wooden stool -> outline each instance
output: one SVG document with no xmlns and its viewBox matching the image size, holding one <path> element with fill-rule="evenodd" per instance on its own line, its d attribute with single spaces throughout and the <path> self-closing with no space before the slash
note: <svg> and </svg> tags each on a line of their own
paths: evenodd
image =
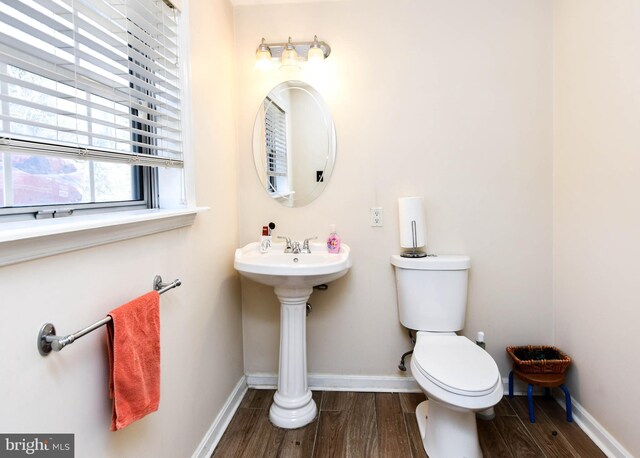
<svg viewBox="0 0 640 458">
<path fill-rule="evenodd" d="M 567 422 L 572 422 L 572 418 L 571 399 L 569 391 L 564 384 L 565 378 L 564 373 L 556 374 L 532 373 L 524 373 L 519 371 L 514 368 L 509 375 L 509 398 L 513 398 L 513 377 L 515 375 L 519 379 L 528 384 L 527 396 L 530 422 L 535 423 L 533 400 L 533 385 L 544 387 L 546 395 L 550 395 L 550 389 L 559 386 L 565 394 Z"/>
</svg>

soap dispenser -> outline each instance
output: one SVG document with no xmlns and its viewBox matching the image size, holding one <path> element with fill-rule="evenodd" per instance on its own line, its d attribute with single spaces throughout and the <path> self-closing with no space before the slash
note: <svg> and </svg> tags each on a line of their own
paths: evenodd
<svg viewBox="0 0 640 458">
<path fill-rule="evenodd" d="M 330 234 L 327 240 L 327 249 L 329 253 L 337 254 L 340 253 L 340 238 L 336 232 L 335 224 L 330 225 Z"/>
</svg>

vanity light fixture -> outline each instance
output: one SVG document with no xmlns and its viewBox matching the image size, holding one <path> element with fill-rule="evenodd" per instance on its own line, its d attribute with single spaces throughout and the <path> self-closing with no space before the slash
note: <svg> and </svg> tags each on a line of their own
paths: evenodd
<svg viewBox="0 0 640 458">
<path fill-rule="evenodd" d="M 266 70 L 270 67 L 271 63 L 272 55 L 269 47 L 266 45 L 264 37 L 261 43 L 256 51 L 256 66 L 262 70 Z"/>
<path fill-rule="evenodd" d="M 266 43 L 264 37 L 256 51 L 256 66 L 260 69 L 265 70 L 269 68 L 274 60 L 279 61 L 281 69 L 296 69 L 300 68 L 300 63 L 306 61 L 313 63 L 321 62 L 330 55 L 331 49 L 326 42 L 318 40 L 317 36 L 314 36 L 314 40 L 310 42 L 292 42 L 290 36 L 287 43 Z"/>
</svg>

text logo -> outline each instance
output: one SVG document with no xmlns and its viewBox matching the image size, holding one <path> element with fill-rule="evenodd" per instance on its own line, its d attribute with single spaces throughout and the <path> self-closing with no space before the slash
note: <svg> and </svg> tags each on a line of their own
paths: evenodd
<svg viewBox="0 0 640 458">
<path fill-rule="evenodd" d="M 34 457 L 35 458 L 74 458 L 74 434 L 8 434 L 0 433 L 0 458 Z"/>
</svg>

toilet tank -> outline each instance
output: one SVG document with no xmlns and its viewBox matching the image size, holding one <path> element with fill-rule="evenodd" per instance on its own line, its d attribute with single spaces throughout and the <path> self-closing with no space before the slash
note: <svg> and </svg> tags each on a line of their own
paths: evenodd
<svg viewBox="0 0 640 458">
<path fill-rule="evenodd" d="M 391 262 L 395 268 L 397 302 L 400 322 L 407 328 L 419 331 L 441 331 L 453 332 L 461 330 L 464 326 L 467 298 L 468 272 L 470 265 L 470 258 L 466 256 L 443 256 L 419 258 L 404 258 L 398 255 L 392 255 Z"/>
</svg>

